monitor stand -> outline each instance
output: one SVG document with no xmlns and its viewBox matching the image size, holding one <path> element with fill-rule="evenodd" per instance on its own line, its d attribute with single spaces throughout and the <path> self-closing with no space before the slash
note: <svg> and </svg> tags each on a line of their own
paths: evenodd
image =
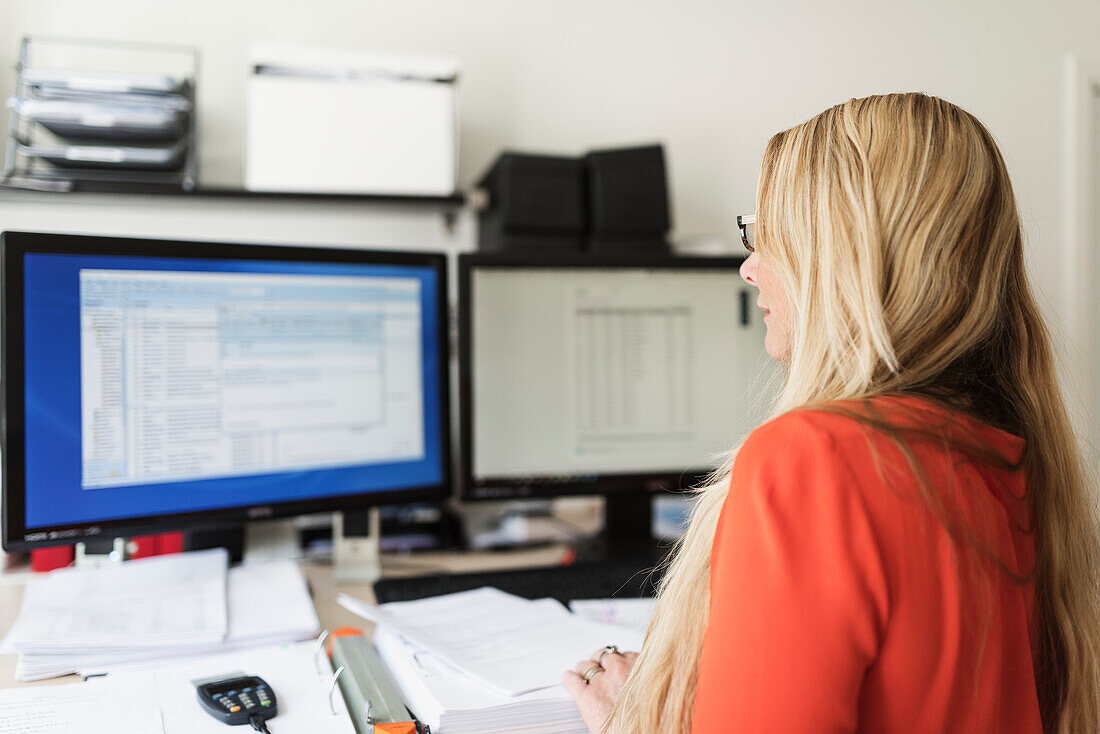
<svg viewBox="0 0 1100 734">
<path fill-rule="evenodd" d="M 337 582 L 354 583 L 372 583 L 381 577 L 380 543 L 381 529 L 380 512 L 376 506 L 368 509 L 339 512 L 333 513 L 333 577 Z"/>
<path fill-rule="evenodd" d="M 126 538 L 114 538 L 105 537 L 75 543 L 74 562 L 75 567 L 87 569 L 101 567 L 121 563 L 127 559 L 129 555 Z"/>
<path fill-rule="evenodd" d="M 577 562 L 636 562 L 640 567 L 652 567 L 661 561 L 664 554 L 653 534 L 652 511 L 652 495 L 647 492 L 626 492 L 605 495 L 604 523 L 602 532 L 592 540 L 577 544 Z"/>
</svg>

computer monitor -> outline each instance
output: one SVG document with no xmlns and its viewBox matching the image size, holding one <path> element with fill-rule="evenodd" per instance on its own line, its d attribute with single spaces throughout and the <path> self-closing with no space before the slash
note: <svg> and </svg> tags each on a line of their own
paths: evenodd
<svg viewBox="0 0 1100 734">
<path fill-rule="evenodd" d="M 651 492 L 694 487 L 713 469 L 751 422 L 749 415 L 760 387 L 763 326 L 750 286 L 739 277 L 741 258 L 652 255 L 545 257 L 499 254 L 472 254 L 459 257 L 461 496 L 468 500 L 595 494 L 607 495 L 607 530 L 625 539 L 648 535 Z"/>
<path fill-rule="evenodd" d="M 374 504 L 443 499 L 450 494 L 445 255 L 377 252 L 5 232 L 2 236 L 3 547 L 14 550 L 150 532 L 237 524 L 252 519 L 366 507 Z"/>
</svg>

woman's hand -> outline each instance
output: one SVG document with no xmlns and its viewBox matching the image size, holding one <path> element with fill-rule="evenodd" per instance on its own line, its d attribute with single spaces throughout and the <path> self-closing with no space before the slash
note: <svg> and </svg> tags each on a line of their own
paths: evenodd
<svg viewBox="0 0 1100 734">
<path fill-rule="evenodd" d="M 562 682 L 575 701 L 590 732 L 597 734 L 602 732 L 611 710 L 639 653 L 633 652 L 620 653 L 613 645 L 596 651 L 586 660 L 579 662 L 573 669 L 563 673 Z"/>
</svg>

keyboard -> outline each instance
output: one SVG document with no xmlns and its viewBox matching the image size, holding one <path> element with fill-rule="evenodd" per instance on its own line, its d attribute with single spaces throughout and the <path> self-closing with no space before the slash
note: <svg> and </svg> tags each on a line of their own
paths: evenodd
<svg viewBox="0 0 1100 734">
<path fill-rule="evenodd" d="M 426 576 L 381 579 L 373 585 L 377 603 L 417 599 L 489 586 L 529 599 L 552 597 L 564 603 L 574 599 L 618 598 L 652 597 L 661 571 L 631 561 L 605 561 L 601 562 L 584 562 L 566 566 L 454 574 L 438 574 Z"/>
</svg>

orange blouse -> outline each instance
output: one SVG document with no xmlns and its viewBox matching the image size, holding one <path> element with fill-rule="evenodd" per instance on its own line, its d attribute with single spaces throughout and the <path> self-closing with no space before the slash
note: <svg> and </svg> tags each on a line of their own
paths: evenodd
<svg viewBox="0 0 1100 734">
<path fill-rule="evenodd" d="M 1031 627 L 1033 587 L 1022 580 L 1035 564 L 1023 472 L 979 464 L 940 441 L 917 438 L 908 442 L 943 504 L 944 517 L 967 528 L 971 545 L 954 542 L 922 493 L 904 455 L 889 438 L 852 418 L 822 410 L 798 410 L 756 429 L 744 444 L 733 467 L 731 488 L 718 524 L 711 563 L 709 624 L 704 639 L 692 734 L 872 732 L 1042 734 L 1033 669 Z M 914 398 L 878 398 L 873 409 L 895 422 L 936 423 L 952 438 L 980 442 L 1015 464 L 1023 453 L 1023 439 Z"/>
</svg>

